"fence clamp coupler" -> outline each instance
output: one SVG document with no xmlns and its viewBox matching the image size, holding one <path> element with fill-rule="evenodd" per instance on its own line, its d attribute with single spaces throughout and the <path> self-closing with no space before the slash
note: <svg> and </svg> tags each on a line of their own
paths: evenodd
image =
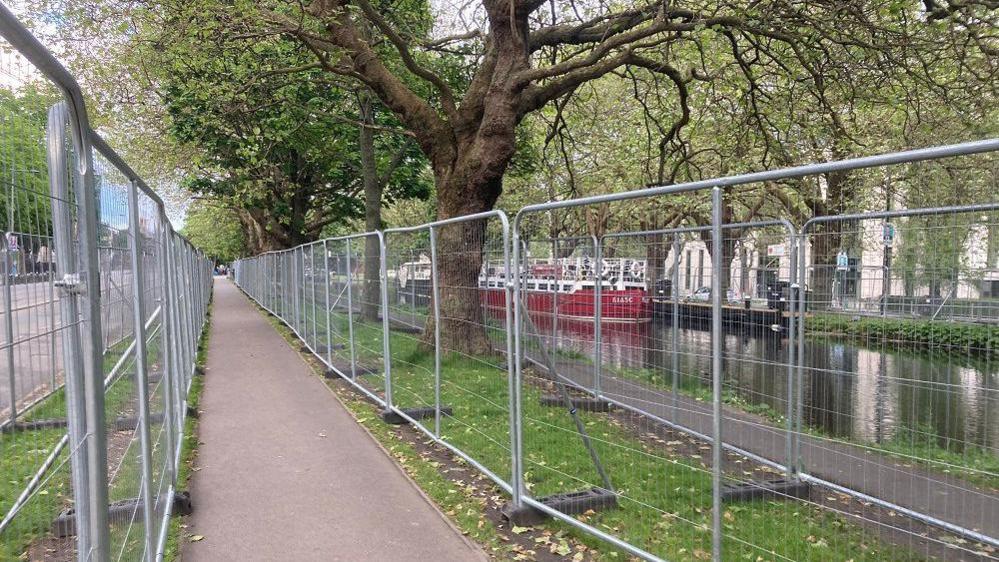
<svg viewBox="0 0 999 562">
<path fill-rule="evenodd" d="M 83 294 L 84 290 L 84 285 L 79 274 L 73 273 L 75 274 L 65 274 L 61 280 L 54 281 L 54 286 L 60 288 L 64 294 L 73 295 Z"/>
</svg>

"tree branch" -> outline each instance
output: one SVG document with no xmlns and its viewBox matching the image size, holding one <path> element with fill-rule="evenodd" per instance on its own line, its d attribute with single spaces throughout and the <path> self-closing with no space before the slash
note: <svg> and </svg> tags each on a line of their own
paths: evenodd
<svg viewBox="0 0 999 562">
<path fill-rule="evenodd" d="M 378 179 L 379 184 L 384 188 L 390 181 L 394 173 L 399 167 L 404 162 L 407 150 L 407 147 L 404 146 L 399 148 L 393 155 L 383 174 Z"/>
<path fill-rule="evenodd" d="M 370 4 L 367 0 L 353 0 L 360 7 L 366 18 L 374 24 L 390 41 L 394 45 L 407 69 L 415 75 L 429 82 L 439 91 L 444 109 L 451 119 L 454 120 L 456 109 L 455 99 L 452 90 L 439 76 L 417 64 L 410 52 L 406 42 L 392 27 Z"/>
<path fill-rule="evenodd" d="M 436 49 L 455 42 L 473 39 L 481 36 L 481 32 L 477 29 L 474 29 L 465 33 L 448 36 L 434 40 L 426 41 L 420 44 L 421 47 L 427 49 Z"/>
<path fill-rule="evenodd" d="M 414 133 L 424 151 L 431 159 L 448 158 L 453 146 L 453 131 L 427 101 L 415 93 L 387 68 L 384 63 L 365 40 L 358 36 L 356 25 L 350 18 L 344 5 L 338 2 L 316 4 L 317 16 L 326 22 L 327 37 L 319 37 L 305 30 L 295 21 L 282 14 L 271 13 L 270 17 L 276 23 L 282 26 L 287 34 L 301 41 L 319 57 L 327 70 L 354 77 L 369 87 L 389 109 L 398 115 L 403 124 Z M 327 60 L 329 54 L 335 55 L 351 70 L 347 73 Z"/>
</svg>

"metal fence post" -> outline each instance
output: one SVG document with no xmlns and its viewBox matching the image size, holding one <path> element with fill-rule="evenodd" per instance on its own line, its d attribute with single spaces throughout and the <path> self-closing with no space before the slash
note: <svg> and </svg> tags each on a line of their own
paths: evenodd
<svg viewBox="0 0 999 562">
<path fill-rule="evenodd" d="M 298 278 L 296 284 L 296 293 L 298 297 L 298 314 L 296 328 L 296 332 L 301 340 L 306 341 L 306 305 L 305 276 L 305 256 L 304 249 L 300 246 L 295 249 L 296 263 L 298 270 Z"/>
<path fill-rule="evenodd" d="M 183 251 L 184 247 L 183 241 L 178 240 L 179 249 L 178 254 L 180 274 L 180 285 L 181 293 L 178 298 L 183 300 L 183 306 L 179 307 L 181 321 L 182 346 L 183 353 L 182 376 L 182 384 L 179 407 L 179 417 L 182 421 L 186 413 L 184 407 L 191 380 L 193 360 L 192 337 L 192 328 L 190 310 L 191 299 L 189 266 L 187 257 Z"/>
<path fill-rule="evenodd" d="M 295 254 L 297 273 L 298 276 L 295 284 L 298 303 L 298 314 L 296 320 L 296 332 L 300 339 L 305 341 L 306 312 L 305 273 L 305 258 L 304 249 L 299 246 L 294 249 Z"/>
<path fill-rule="evenodd" d="M 799 276 L 798 283 L 800 287 L 798 294 L 798 305 L 797 309 L 802 315 L 801 320 L 797 326 L 796 380 L 794 397 L 792 453 L 793 467 L 791 471 L 792 475 L 796 476 L 800 474 L 802 469 L 802 461 L 800 453 L 800 438 L 803 410 L 803 384 L 805 353 L 805 313 L 807 309 L 806 296 L 807 279 L 806 240 L 807 235 L 803 229 L 798 236 L 798 268 Z"/>
<path fill-rule="evenodd" d="M 594 394 L 598 399 L 601 395 L 602 349 L 602 295 L 603 273 L 602 248 L 602 240 L 594 235 L 592 239 L 594 247 L 595 258 L 594 271 L 594 283 L 595 287 L 594 298 L 594 341 L 595 345 L 594 356 Z"/>
<path fill-rule="evenodd" d="M 793 391 L 795 387 L 794 381 L 796 368 L 796 346 L 797 332 L 796 320 L 799 286 L 795 281 L 797 270 L 798 251 L 793 231 L 791 232 L 788 240 L 790 259 L 788 276 L 790 284 L 788 328 L 788 358 L 786 382 L 786 391 L 787 400 L 785 416 L 786 438 L 785 449 L 785 474 L 788 481 L 797 476 L 794 467 L 794 405 L 795 401 Z"/>
<path fill-rule="evenodd" d="M 169 310 L 168 325 L 170 334 L 169 343 L 170 362 L 173 367 L 170 380 L 172 392 L 170 405 L 173 431 L 176 436 L 170 455 L 174 480 L 178 467 L 175 460 L 178 456 L 181 448 L 180 437 L 182 433 L 183 419 L 180 409 L 182 402 L 183 367 L 182 344 L 183 336 L 180 318 L 180 313 L 178 309 L 180 305 L 178 296 L 180 291 L 178 287 L 179 277 L 177 270 L 175 251 L 175 244 L 171 233 L 166 230 L 164 239 L 167 269 Z"/>
<path fill-rule="evenodd" d="M 712 400 L 713 422 L 712 465 L 712 557 L 715 562 L 722 562 L 722 499 L 721 495 L 722 477 L 722 399 L 723 368 L 722 359 L 723 344 L 722 321 L 722 272 L 723 268 L 722 247 L 722 189 L 715 186 L 712 190 L 712 250 L 711 255 L 713 272 L 711 293 L 712 307 L 712 377 L 713 383 Z"/>
<path fill-rule="evenodd" d="M 436 240 L 436 231 L 434 227 L 429 226 L 429 235 L 431 258 L 432 301 L 434 320 L 434 385 L 435 407 L 435 428 L 434 435 L 439 438 L 441 433 L 441 343 L 440 336 L 441 330 L 440 325 L 441 319 L 439 301 L 439 287 Z"/>
<path fill-rule="evenodd" d="M 510 425 L 511 453 L 511 484 L 513 505 L 517 508 L 522 507 L 524 493 L 522 448 L 522 436 L 520 398 L 522 379 L 522 363 L 523 359 L 521 317 L 524 312 L 520 305 L 521 292 L 520 283 L 520 276 L 521 251 L 519 233 L 519 213 L 513 222 L 513 252 L 512 263 L 509 257 L 509 244 L 504 240 L 506 259 L 506 309 L 508 339 L 513 334 L 513 356 L 508 360 Z M 509 237 L 505 231 L 504 238 Z"/>
<path fill-rule="evenodd" d="M 176 486 L 176 474 L 172 462 L 176 438 L 176 423 L 174 419 L 174 386 L 175 376 L 173 372 L 176 368 L 176 360 L 173 353 L 175 334 L 172 324 L 173 310 L 173 302 L 171 296 L 171 278 L 170 267 L 168 258 L 170 233 L 166 226 L 166 216 L 161 213 L 159 217 L 160 223 L 159 235 L 160 253 L 159 261 L 162 283 L 161 319 L 162 329 L 162 342 L 163 372 L 161 384 L 165 391 L 164 402 L 164 418 L 167 459 L 166 465 L 169 472 L 169 481 L 171 486 Z"/>
<path fill-rule="evenodd" d="M 109 557 L 108 493 L 103 358 L 104 345 L 101 318 L 101 284 L 98 249 L 97 207 L 89 122 L 85 113 L 77 112 L 71 122 L 74 136 L 79 138 L 75 170 L 78 180 L 74 184 L 76 200 L 78 208 L 77 227 L 81 251 L 78 257 L 79 269 L 84 278 L 64 279 L 62 284 L 68 290 L 81 292 L 85 304 L 82 308 L 82 325 L 86 327 L 87 336 L 84 340 L 84 388 L 87 431 L 90 445 L 87 449 L 90 510 L 91 549 L 85 556 L 103 560 Z"/>
<path fill-rule="evenodd" d="M 355 349 L 353 321 L 353 308 L 352 289 L 353 281 L 352 277 L 351 254 L 351 239 L 347 237 L 346 242 L 345 263 L 346 273 L 347 312 L 348 318 L 348 341 L 350 360 L 351 378 L 356 380 L 356 372 Z"/>
<path fill-rule="evenodd" d="M 383 231 L 375 231 L 378 237 L 380 250 L 379 262 L 381 285 L 380 289 L 381 295 L 383 339 L 383 354 L 385 389 L 385 410 L 390 412 L 393 408 L 391 373 L 390 326 L 390 315 L 388 291 L 387 247 Z"/>
<path fill-rule="evenodd" d="M 292 312 L 290 325 L 293 331 L 298 335 L 300 303 L 299 292 L 299 278 L 297 249 L 290 249 L 290 264 L 292 267 L 292 272 L 291 285 L 290 290 L 294 292 L 291 296 L 292 300 Z"/>
<path fill-rule="evenodd" d="M 674 420 L 676 420 L 678 400 L 679 380 L 679 327 L 680 322 L 679 303 L 679 275 L 681 251 L 680 234 L 674 234 L 673 239 L 674 266 L 672 274 L 671 291 L 672 298 L 671 343 L 672 392 L 674 413 Z"/>
<path fill-rule="evenodd" d="M 323 261 L 324 293 L 324 322 L 326 334 L 326 343 L 327 351 L 326 356 L 328 365 L 332 368 L 332 351 L 333 347 L 331 318 L 330 301 L 330 289 L 331 277 L 328 245 L 325 239 L 322 242 Z"/>
<path fill-rule="evenodd" d="M 144 294 L 144 278 L 142 254 L 142 233 L 140 229 L 138 206 L 138 189 L 133 179 L 128 186 L 130 250 L 133 281 L 133 331 L 135 338 L 135 357 L 137 396 L 139 411 L 139 418 L 141 473 L 140 490 L 144 520 L 145 560 L 153 561 L 155 547 L 153 539 L 153 506 L 151 489 L 152 473 L 151 467 L 152 457 L 151 434 L 149 424 L 149 395 L 147 365 Z"/>
<path fill-rule="evenodd" d="M 316 294 L 316 284 L 317 272 L 315 254 L 317 246 L 314 242 L 309 248 L 310 267 L 311 271 L 310 280 L 311 291 L 312 331 L 314 349 L 318 351 L 319 347 L 318 328 L 318 324 L 317 320 L 318 314 L 318 302 Z"/>
<path fill-rule="evenodd" d="M 552 341 L 551 346 L 552 350 L 557 349 L 558 335 L 559 299 L 559 293 L 561 272 L 560 261 L 558 257 L 558 250 L 559 240 L 557 237 L 552 240 L 552 262 L 555 271 L 554 278 L 554 289 L 552 299 L 552 320 L 551 335 Z"/>
<path fill-rule="evenodd" d="M 84 372 L 82 368 L 83 349 L 79 327 L 73 326 L 64 331 L 62 340 L 68 432 L 70 439 L 71 471 L 77 530 L 77 548 L 81 559 L 91 550 L 90 497 L 87 490 L 89 480 L 88 449 L 84 387 Z M 70 118 L 68 108 L 64 101 L 54 105 L 49 112 L 47 129 L 48 161 L 56 266 L 63 278 L 70 279 L 77 273 L 76 245 L 74 241 L 72 203 L 67 172 L 70 168 L 65 133 Z M 60 291 L 60 313 L 63 318 L 79 318 L 78 296 L 64 286 Z M 3 272 L 7 278 L 9 268 Z"/>
<path fill-rule="evenodd" d="M 181 279 L 182 296 L 185 306 L 181 307 L 184 328 L 185 332 L 184 343 L 185 356 L 183 398 L 185 403 L 191 380 L 193 360 L 193 330 L 191 309 L 192 299 L 189 265 L 189 257 L 184 251 L 185 246 L 183 240 L 178 240 L 179 254 L 182 274 Z"/>
</svg>

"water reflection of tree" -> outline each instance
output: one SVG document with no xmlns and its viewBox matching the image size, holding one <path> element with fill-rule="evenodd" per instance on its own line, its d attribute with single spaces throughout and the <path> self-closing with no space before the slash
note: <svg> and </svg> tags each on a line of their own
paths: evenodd
<svg viewBox="0 0 999 562">
<path fill-rule="evenodd" d="M 754 337 L 745 333 L 727 334 L 724 347 L 725 355 L 723 362 L 726 388 L 734 390 L 739 397 L 753 404 L 766 404 L 778 412 L 783 412 L 786 407 L 787 393 L 787 340 L 777 337 Z"/>
<path fill-rule="evenodd" d="M 852 426 L 854 406 L 853 402 L 856 365 L 856 350 L 851 347 L 834 343 L 826 345 L 813 342 L 806 342 L 805 353 L 808 362 L 803 377 L 803 422 L 830 435 L 840 437 L 852 435 Z"/>
<path fill-rule="evenodd" d="M 963 386 L 959 376 L 960 369 L 955 369 L 952 363 L 939 365 L 922 358 L 906 358 L 898 371 L 900 378 L 906 373 L 911 373 L 910 377 L 899 380 L 899 419 L 895 434 L 896 443 L 916 448 L 934 446 L 957 452 L 963 452 L 968 442 L 964 421 L 969 414 L 964 408 L 961 392 Z"/>
<path fill-rule="evenodd" d="M 856 439 L 881 444 L 942 447 L 960 454 L 969 445 L 994 448 L 999 441 L 999 429 L 994 421 L 999 405 L 999 375 L 980 362 L 886 349 L 866 348 L 832 340 L 809 339 L 805 344 L 806 367 L 803 373 L 803 417 L 806 425 L 832 437 Z M 766 404 L 782 415 L 787 405 L 787 339 L 731 331 L 725 336 L 723 361 L 725 387 L 752 405 Z M 710 330 L 682 329 L 679 334 L 681 387 L 710 389 L 711 383 Z M 642 351 L 634 357 L 642 362 L 640 366 L 660 374 L 656 384 L 665 389 L 671 385 L 672 335 L 670 325 L 649 324 L 634 339 Z"/>
</svg>

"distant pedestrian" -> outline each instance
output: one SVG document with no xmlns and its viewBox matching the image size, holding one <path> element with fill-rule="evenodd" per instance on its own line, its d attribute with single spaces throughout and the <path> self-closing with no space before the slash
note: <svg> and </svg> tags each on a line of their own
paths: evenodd
<svg viewBox="0 0 999 562">
<path fill-rule="evenodd" d="M 52 269 L 53 257 L 53 253 L 48 246 L 43 244 L 39 249 L 36 257 L 38 269 L 39 272 L 43 274 L 48 274 Z"/>
<path fill-rule="evenodd" d="M 6 234 L 6 246 L 8 257 L 9 269 L 8 273 L 12 276 L 18 276 L 18 265 L 19 243 L 17 236 L 13 232 L 9 231 Z"/>
</svg>

